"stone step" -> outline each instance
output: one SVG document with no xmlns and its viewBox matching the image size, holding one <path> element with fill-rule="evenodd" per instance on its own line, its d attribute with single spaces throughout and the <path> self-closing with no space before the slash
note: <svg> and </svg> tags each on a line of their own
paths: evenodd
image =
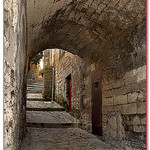
<svg viewBox="0 0 150 150">
<path fill-rule="evenodd" d="M 26 86 L 29 87 L 42 87 L 44 85 L 42 84 L 36 84 L 34 85 L 32 84 Z"/>
<path fill-rule="evenodd" d="M 27 98 L 27 101 L 48 101 L 43 98 Z"/>
<path fill-rule="evenodd" d="M 42 87 L 27 87 L 27 89 L 42 89 Z"/>
<path fill-rule="evenodd" d="M 32 88 L 37 87 L 43 87 L 43 85 L 27 85 L 27 87 L 34 87 Z"/>
<path fill-rule="evenodd" d="M 28 88 L 27 91 L 42 91 L 42 88 L 35 88 L 31 89 L 33 88 Z"/>
<path fill-rule="evenodd" d="M 27 84 L 27 86 L 35 86 L 40 85 L 40 86 L 44 84 L 41 83 L 38 83 L 34 84 Z"/>
<path fill-rule="evenodd" d="M 26 122 L 26 126 L 28 127 L 43 128 L 73 128 L 78 127 L 78 123 L 36 123 Z"/>
<path fill-rule="evenodd" d="M 39 84 L 43 84 L 43 82 L 35 82 L 33 83 L 27 83 L 27 85 L 34 85 Z"/>
<path fill-rule="evenodd" d="M 43 99 L 42 93 L 27 93 L 27 100 L 29 98 L 30 99 L 34 99 L 32 98 L 39 99 Z"/>
<path fill-rule="evenodd" d="M 27 93 L 42 93 L 42 91 L 40 89 L 39 91 L 27 90 Z"/>
<path fill-rule="evenodd" d="M 34 90 L 34 91 L 38 90 L 42 90 L 42 88 L 27 88 L 27 90 Z"/>
<path fill-rule="evenodd" d="M 27 111 L 26 114 L 26 123 L 27 127 L 45 128 L 65 128 L 74 127 L 78 127 L 79 123 L 79 120 L 75 118 L 66 112 L 64 111 L 54 111 L 50 112 L 44 111 Z"/>
<path fill-rule="evenodd" d="M 63 108 L 26 108 L 27 111 L 65 111 L 65 109 Z"/>
<path fill-rule="evenodd" d="M 40 86 L 42 87 L 39 86 L 35 86 L 37 87 L 33 86 L 35 87 L 31 86 L 26 88 L 29 89 L 42 89 L 44 87 Z"/>
<path fill-rule="evenodd" d="M 27 84 L 27 86 L 43 86 L 43 84 Z"/>
<path fill-rule="evenodd" d="M 103 142 L 94 135 L 83 130 L 79 128 L 39 128 L 27 127 L 27 131 L 26 135 L 21 144 L 21 148 L 18 150 L 118 150 L 114 148 Z"/>
<path fill-rule="evenodd" d="M 27 101 L 26 108 L 27 111 L 64 111 L 65 109 L 61 106 L 55 102 L 45 101 Z"/>
</svg>

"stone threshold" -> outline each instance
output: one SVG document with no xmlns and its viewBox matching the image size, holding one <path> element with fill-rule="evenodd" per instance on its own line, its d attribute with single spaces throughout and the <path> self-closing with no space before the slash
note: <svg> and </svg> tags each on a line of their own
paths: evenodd
<svg viewBox="0 0 150 150">
<path fill-rule="evenodd" d="M 49 100 L 45 100 L 44 98 L 27 98 L 27 101 L 47 101 Z"/>
<path fill-rule="evenodd" d="M 63 108 L 26 108 L 27 111 L 65 111 L 65 109 Z"/>
<path fill-rule="evenodd" d="M 27 90 L 27 93 L 43 93 L 40 91 L 36 91 L 30 90 L 32 91 Z"/>
<path fill-rule="evenodd" d="M 28 127 L 43 128 L 77 128 L 79 124 L 80 123 L 38 123 L 26 122 L 26 126 Z"/>
</svg>

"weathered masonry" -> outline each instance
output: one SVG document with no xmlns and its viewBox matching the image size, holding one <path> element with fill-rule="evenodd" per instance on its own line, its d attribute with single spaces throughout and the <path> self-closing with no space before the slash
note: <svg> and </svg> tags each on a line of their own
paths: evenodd
<svg viewBox="0 0 150 150">
<path fill-rule="evenodd" d="M 68 52 L 64 51 L 61 53 L 62 50 L 46 50 L 45 54 L 49 53 L 52 55 L 45 55 L 45 59 L 52 63 L 55 70 L 55 100 L 59 103 L 63 105 L 67 105 L 67 109 L 80 119 L 81 123 L 81 127 L 94 134 L 103 135 L 105 139 L 114 139 L 112 140 L 121 139 L 132 139 L 137 138 L 140 140 L 145 140 L 146 124 L 146 99 L 144 85 L 145 87 L 146 71 L 145 73 L 146 67 L 145 65 L 131 71 L 126 72 L 121 78 L 105 83 L 102 73 L 98 67 L 96 70 L 96 62 L 86 67 L 87 63 L 86 60 L 83 60 L 79 57 Z M 53 72 L 49 74 L 48 79 L 52 79 L 51 76 L 54 76 Z M 51 86 L 50 89 L 46 88 L 46 91 L 50 91 L 47 93 L 52 93 Z M 142 84 L 136 88 L 137 82 Z M 49 82 L 45 82 L 45 78 L 43 82 L 48 84 L 49 86 Z M 71 79 L 71 87 L 69 82 Z M 53 57 L 50 56 L 53 55 Z"/>
<path fill-rule="evenodd" d="M 12 150 L 18 149 L 26 129 L 25 125 L 26 103 L 26 87 L 29 63 L 36 54 L 46 49 L 58 48 L 72 53 L 78 55 L 69 59 L 78 60 L 77 56 L 81 58 L 83 64 L 80 64 L 80 60 L 76 62 L 83 70 L 78 70 L 77 76 L 81 76 L 82 81 L 80 84 L 82 92 L 74 99 L 73 104 L 81 113 L 81 120 L 87 130 L 92 131 L 92 115 L 93 95 L 97 89 L 101 89 L 101 97 L 99 94 L 102 104 L 101 110 L 102 120 L 102 135 L 108 138 L 120 139 L 129 138 L 141 140 L 145 141 L 146 131 L 146 0 L 110 0 L 93 0 L 81 0 L 77 1 L 69 0 L 61 0 L 57 1 L 49 0 L 4 0 L 4 21 L 5 25 L 4 34 L 5 45 L 4 54 L 4 67 L 5 71 L 4 82 L 4 105 L 5 149 Z M 98 74 L 94 81 L 93 78 L 94 74 Z M 70 77 L 68 73 L 67 78 L 70 83 Z M 73 80 L 73 73 L 72 76 L 72 85 L 75 84 Z M 64 60 L 59 59 L 60 63 Z M 93 87 L 96 90 L 92 92 Z"/>
</svg>

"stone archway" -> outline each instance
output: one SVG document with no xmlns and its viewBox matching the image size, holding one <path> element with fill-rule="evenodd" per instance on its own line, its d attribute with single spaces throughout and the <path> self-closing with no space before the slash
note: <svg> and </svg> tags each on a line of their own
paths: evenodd
<svg viewBox="0 0 150 150">
<path fill-rule="evenodd" d="M 38 1 L 34 0 L 28 1 L 26 2 L 27 22 L 27 39 L 28 53 L 29 57 L 31 57 L 41 50 L 52 47 L 54 48 L 58 48 L 67 50 L 82 57 L 86 54 L 91 51 L 95 51 L 98 49 L 102 51 L 101 46 L 107 44 L 108 39 L 115 39 L 119 34 L 122 36 L 134 28 L 145 18 L 145 1 L 136 1 L 136 8 L 134 1 L 123 1 L 125 2 L 117 1 L 97 1 L 99 0 L 93 1 L 84 0 L 74 1 L 70 0 L 52 1 L 47 0 L 43 2 L 42 0 Z"/>
<path fill-rule="evenodd" d="M 6 15 L 5 20 L 5 30 L 4 34 L 5 40 L 5 75 L 4 79 L 8 82 L 5 83 L 5 111 L 6 115 L 5 122 L 6 149 L 12 149 L 17 146 L 24 132 L 25 104 L 25 92 L 27 71 L 29 61 L 39 52 L 45 49 L 52 48 L 58 48 L 66 50 L 81 57 L 87 62 L 86 67 L 85 82 L 88 87 L 90 80 L 90 76 L 94 70 L 101 70 L 103 77 L 103 124 L 104 130 L 112 124 L 111 115 L 116 119 L 118 113 L 110 112 L 110 111 L 119 111 L 119 119 L 121 115 L 124 122 L 126 133 L 130 135 L 132 138 L 137 137 L 145 140 L 146 112 L 146 99 L 145 95 L 146 91 L 146 64 L 146 12 L 146 1 L 139 0 L 135 2 L 135 0 L 116 1 L 96 0 L 93 1 L 89 0 L 61 0 L 57 1 L 45 0 L 33 0 L 21 1 L 17 0 L 15 1 L 5 1 L 4 10 Z M 107 134 L 111 136 L 113 134 L 112 130 L 118 131 L 118 129 L 116 128 L 109 131 Z M 11 109 L 12 107 L 10 98 L 14 99 L 13 103 L 15 109 Z M 11 117 L 16 121 L 12 123 Z M 89 100 L 88 95 L 85 100 Z M 85 109 L 85 118 L 87 117 Z M 12 127 L 8 125 L 13 123 Z M 118 138 L 120 135 L 116 134 Z M 88 88 L 86 89 L 89 94 Z M 117 119 L 116 120 L 115 126 L 117 123 Z"/>
</svg>

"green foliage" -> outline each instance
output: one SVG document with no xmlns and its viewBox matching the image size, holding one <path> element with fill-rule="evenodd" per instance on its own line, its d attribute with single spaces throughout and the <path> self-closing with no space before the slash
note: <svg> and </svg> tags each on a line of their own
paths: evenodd
<svg viewBox="0 0 150 150">
<path fill-rule="evenodd" d="M 52 73 L 53 69 L 53 66 L 49 67 L 46 66 L 46 67 L 42 69 L 39 71 L 39 75 L 43 76 L 43 74 L 47 71 L 51 71 Z"/>
<path fill-rule="evenodd" d="M 44 70 L 45 69 L 41 69 L 39 72 L 39 75 L 43 76 Z"/>
<path fill-rule="evenodd" d="M 43 52 L 41 52 L 37 54 L 30 63 L 31 65 L 35 64 L 36 65 L 40 63 L 40 58 L 41 60 L 43 56 Z"/>
</svg>

